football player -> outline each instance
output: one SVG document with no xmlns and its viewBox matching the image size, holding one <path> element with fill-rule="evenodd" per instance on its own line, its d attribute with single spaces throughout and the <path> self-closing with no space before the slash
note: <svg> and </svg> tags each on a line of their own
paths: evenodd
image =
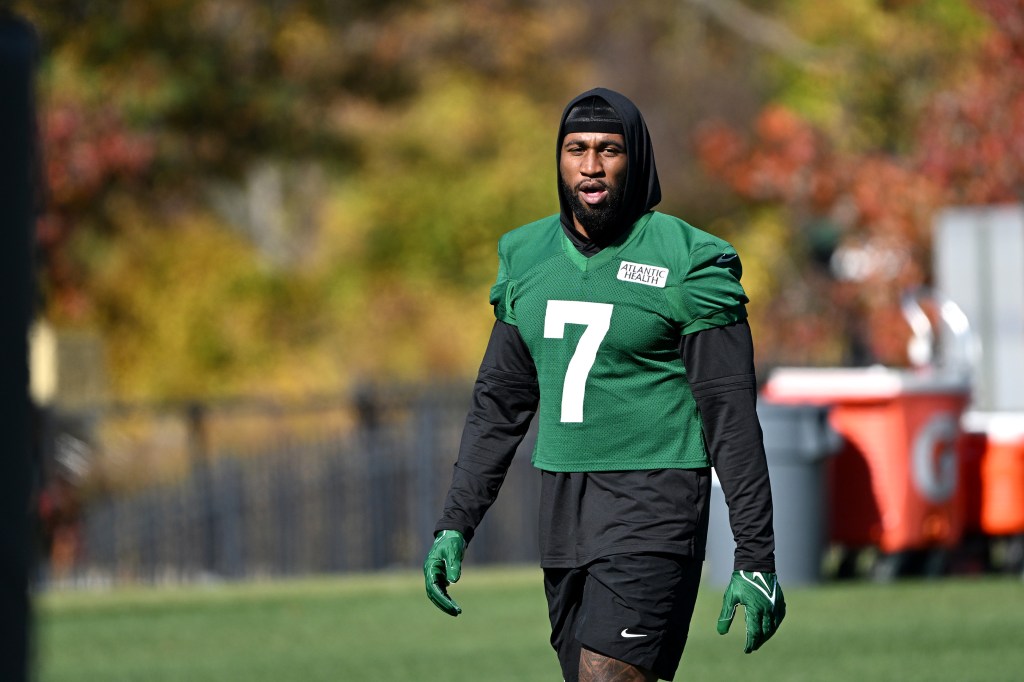
<svg viewBox="0 0 1024 682">
<path fill-rule="evenodd" d="M 771 488 L 756 406 L 753 352 L 738 254 L 730 244 L 677 218 L 653 210 L 662 198 L 651 140 L 640 111 L 626 96 L 600 87 L 577 96 L 565 108 L 558 131 L 556 153 L 561 212 L 516 229 L 500 238 L 498 277 L 489 295 L 497 318 L 479 371 L 449 491 L 424 568 L 428 597 L 453 617 L 462 611 L 446 590 L 460 576 L 463 554 L 483 516 L 496 497 L 516 449 L 534 418 L 540 420 L 532 460 L 541 478 L 540 551 L 554 647 L 566 681 L 672 679 L 680 662 L 698 589 L 707 536 L 712 465 L 722 485 L 736 542 L 735 569 L 723 603 L 718 632 L 727 632 L 737 605 L 744 605 L 747 654 L 772 637 L 785 615 L 785 602 L 775 571 Z"/>
</svg>

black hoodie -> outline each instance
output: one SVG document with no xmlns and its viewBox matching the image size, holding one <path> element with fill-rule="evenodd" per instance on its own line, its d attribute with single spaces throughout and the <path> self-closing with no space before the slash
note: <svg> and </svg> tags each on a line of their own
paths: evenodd
<svg viewBox="0 0 1024 682">
<path fill-rule="evenodd" d="M 649 471 L 542 473 L 540 533 L 541 559 L 543 567 L 570 567 L 582 565 L 603 555 L 625 551 L 665 552 L 704 558 L 710 476 L 707 470 L 666 469 Z M 709 451 L 730 506 L 730 519 L 737 544 L 735 569 L 775 571 L 771 491 L 756 409 L 752 342 L 746 321 L 681 337 L 679 347 L 701 415 Z M 447 499 L 435 530 L 458 530 L 469 540 L 499 491 L 512 459 L 536 412 L 539 396 L 535 365 L 516 327 L 496 321 L 477 378 Z M 626 96 L 599 87 L 581 94 L 566 106 L 559 125 L 555 164 L 559 162 L 566 118 L 576 103 L 595 95 L 605 100 L 617 113 L 623 125 L 628 160 L 623 231 L 660 202 L 661 192 L 651 139 L 641 113 Z M 581 254 L 592 256 L 603 248 L 575 230 L 570 209 L 559 190 L 562 228 Z M 692 513 L 680 514 L 680 498 L 694 501 Z"/>
<path fill-rule="evenodd" d="M 556 168 L 559 167 L 560 157 L 566 119 L 572 109 L 582 101 L 595 96 L 601 98 L 613 108 L 622 122 L 628 163 L 624 194 L 625 202 L 623 228 L 631 224 L 648 211 L 653 209 L 661 201 L 661 191 L 650 134 L 641 113 L 630 99 L 614 91 L 603 88 L 596 88 L 578 95 L 564 109 L 560 122 L 556 146 Z M 559 190 L 561 222 L 575 242 L 581 240 L 585 243 L 589 241 L 574 229 L 571 209 Z"/>
</svg>

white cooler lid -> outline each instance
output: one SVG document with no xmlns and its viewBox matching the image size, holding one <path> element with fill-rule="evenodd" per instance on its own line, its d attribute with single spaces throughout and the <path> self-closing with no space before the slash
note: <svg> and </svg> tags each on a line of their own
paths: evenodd
<svg viewBox="0 0 1024 682">
<path fill-rule="evenodd" d="M 970 393 L 970 383 L 966 377 L 930 370 L 907 370 L 878 366 L 852 368 L 830 367 L 819 368 L 781 367 L 772 371 L 765 386 L 765 394 L 768 399 L 775 398 L 789 400 L 810 400 L 825 401 L 841 399 L 871 399 L 890 398 L 903 394 L 947 394 L 962 395 Z"/>
<path fill-rule="evenodd" d="M 966 411 L 962 417 L 961 424 L 964 431 L 972 433 L 984 433 L 989 439 L 1002 442 L 1019 442 L 1024 441 L 1024 412 L 992 412 Z"/>
</svg>

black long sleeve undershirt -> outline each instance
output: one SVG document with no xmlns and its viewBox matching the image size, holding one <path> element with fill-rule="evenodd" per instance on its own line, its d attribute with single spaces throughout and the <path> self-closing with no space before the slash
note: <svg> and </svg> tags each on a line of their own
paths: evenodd
<svg viewBox="0 0 1024 682">
<path fill-rule="evenodd" d="M 707 447 L 729 508 L 730 522 L 736 543 L 735 569 L 774 571 L 773 505 L 762 432 L 756 411 L 756 381 L 753 360 L 753 346 L 749 325 L 743 322 L 682 336 L 680 350 L 694 397 L 701 415 Z"/>
<path fill-rule="evenodd" d="M 753 349 L 748 324 L 741 322 L 725 327 L 710 329 L 682 337 L 679 348 L 701 415 L 709 450 L 730 509 L 730 521 L 737 544 L 735 561 L 736 569 L 774 571 L 774 543 L 771 494 L 760 426 L 756 414 L 756 387 L 753 368 Z M 498 494 L 516 450 L 522 440 L 537 409 L 539 393 L 534 363 L 516 327 L 497 321 L 494 326 L 480 369 L 444 511 L 434 531 L 456 529 L 469 539 Z"/>
<path fill-rule="evenodd" d="M 539 390 L 535 366 L 529 352 L 516 327 L 496 320 L 475 383 L 471 407 L 466 420 L 451 484 L 441 518 L 435 530 L 459 530 L 469 542 L 486 512 L 496 498 L 518 446 L 526 434 L 539 403 Z"/>
</svg>

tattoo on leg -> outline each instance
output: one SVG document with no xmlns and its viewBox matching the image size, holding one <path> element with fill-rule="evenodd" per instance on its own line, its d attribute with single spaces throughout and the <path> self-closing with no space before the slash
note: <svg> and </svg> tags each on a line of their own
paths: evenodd
<svg viewBox="0 0 1024 682">
<path fill-rule="evenodd" d="M 581 651 L 579 682 L 655 682 L 658 678 L 651 672 L 616 659 L 607 657 L 584 647 Z"/>
</svg>

